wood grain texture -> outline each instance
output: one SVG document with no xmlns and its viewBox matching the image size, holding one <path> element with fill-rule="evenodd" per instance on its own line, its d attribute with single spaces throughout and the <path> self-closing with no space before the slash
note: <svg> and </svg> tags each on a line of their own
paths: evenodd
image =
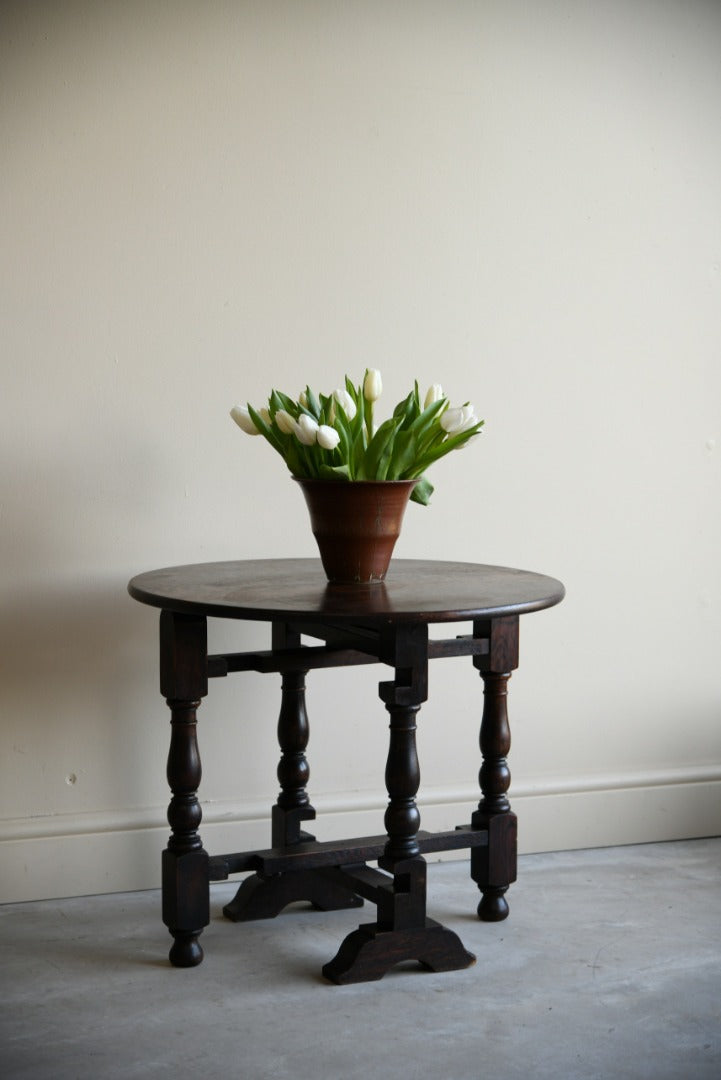
<svg viewBox="0 0 721 1080">
<path fill-rule="evenodd" d="M 377 623 L 385 620 L 435 623 L 521 614 L 550 607 L 562 601 L 565 587 L 556 579 L 524 570 L 469 563 L 419 560 L 394 560 L 385 581 L 370 586 L 328 584 L 319 559 L 276 559 L 195 564 L 152 571 L 133 577 L 128 587 L 131 596 L 140 602 L 178 612 L 199 613 L 209 616 L 266 621 L 282 619 L 310 622 Z"/>
</svg>

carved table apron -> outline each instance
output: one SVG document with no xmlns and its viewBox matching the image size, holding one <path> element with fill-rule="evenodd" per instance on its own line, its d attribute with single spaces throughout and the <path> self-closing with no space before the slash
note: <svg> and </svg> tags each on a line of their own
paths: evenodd
<svg viewBox="0 0 721 1080">
<path fill-rule="evenodd" d="M 395 559 L 384 583 L 367 586 L 328 585 L 318 559 L 206 563 L 152 571 L 133 578 L 128 588 L 134 599 L 160 609 L 160 684 L 171 711 L 171 740 L 166 772 L 172 796 L 167 814 L 171 831 L 162 866 L 163 920 L 174 939 L 169 958 L 176 967 L 191 967 L 204 958 L 199 936 L 209 921 L 209 883 L 250 871 L 223 914 L 235 921 L 272 917 L 293 901 L 307 900 L 320 910 L 362 906 L 364 898 L 377 905 L 377 918 L 349 934 L 322 973 L 333 982 L 346 983 L 378 979 L 394 964 L 411 959 L 434 971 L 462 969 L 475 961 L 455 933 L 426 916 L 426 853 L 470 848 L 471 876 L 482 892 L 477 914 L 485 921 L 499 921 L 509 914 L 505 894 L 516 875 L 516 819 L 508 802 L 510 733 L 506 705 L 508 679 L 518 664 L 518 616 L 560 603 L 565 588 L 555 579 L 521 570 L 464 563 Z M 272 810 L 271 846 L 264 850 L 209 856 L 198 833 L 202 815 L 198 795 L 201 767 L 196 731 L 197 708 L 208 691 L 208 680 L 241 671 L 275 672 L 281 674 L 279 794 Z M 390 738 L 384 776 L 388 795 L 384 835 L 320 843 L 301 826 L 316 816 L 307 792 L 309 727 L 305 704 L 305 676 L 312 669 L 382 662 L 391 669 L 392 678 L 379 684 L 379 694 L 390 716 Z M 415 799 L 421 778 L 415 740 L 416 716 L 427 695 L 428 660 L 468 655 L 484 681 L 484 700 L 480 732 L 480 801 L 468 825 L 440 833 L 422 832 Z M 207 655 L 207 617 L 260 621 L 271 624 L 271 649 L 264 651 Z M 468 622 L 470 633 L 447 640 L 431 640 L 429 624 Z"/>
</svg>

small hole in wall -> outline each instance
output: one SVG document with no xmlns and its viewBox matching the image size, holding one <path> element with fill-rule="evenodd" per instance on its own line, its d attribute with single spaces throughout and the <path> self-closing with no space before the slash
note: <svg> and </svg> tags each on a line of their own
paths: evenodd
<svg viewBox="0 0 721 1080">
<path fill-rule="evenodd" d="M 76 774 L 70 773 L 65 777 L 65 781 L 66 785 L 70 786 L 74 786 L 77 782 L 77 778 Z"/>
</svg>

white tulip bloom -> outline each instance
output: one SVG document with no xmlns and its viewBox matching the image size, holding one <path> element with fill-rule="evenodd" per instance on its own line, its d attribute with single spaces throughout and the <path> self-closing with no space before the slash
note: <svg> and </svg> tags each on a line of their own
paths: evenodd
<svg viewBox="0 0 721 1080">
<path fill-rule="evenodd" d="M 319 428 L 317 421 L 306 413 L 302 413 L 294 425 L 294 433 L 301 444 L 309 446 L 316 442 Z"/>
<path fill-rule="evenodd" d="M 473 406 L 470 403 L 462 406 L 449 408 L 443 412 L 440 418 L 440 425 L 446 433 L 453 435 L 459 434 L 469 429 L 479 422 L 475 415 Z"/>
<path fill-rule="evenodd" d="M 305 391 L 301 391 L 298 397 L 298 401 L 301 406 L 308 409 L 308 403 L 307 396 Z"/>
<path fill-rule="evenodd" d="M 356 405 L 348 391 L 344 389 L 335 389 L 332 396 L 334 405 L 337 403 L 342 409 L 349 421 L 353 420 L 357 412 Z"/>
<path fill-rule="evenodd" d="M 473 411 L 470 416 L 463 425 L 461 429 L 463 432 L 468 430 L 480 423 L 479 417 Z"/>
<path fill-rule="evenodd" d="M 252 435 L 256 435 L 260 434 L 253 421 L 246 407 L 234 406 L 230 411 L 231 417 L 242 430 L 247 434 Z"/>
<path fill-rule="evenodd" d="M 444 396 L 441 384 L 434 384 L 428 388 L 424 403 L 424 409 L 429 407 L 432 404 L 443 399 Z"/>
<path fill-rule="evenodd" d="M 382 380 L 380 372 L 376 369 L 368 369 L 364 381 L 363 391 L 366 401 L 375 402 L 381 396 L 382 390 Z"/>
<path fill-rule="evenodd" d="M 319 426 L 317 432 L 317 442 L 323 449 L 332 450 L 337 446 L 340 440 L 340 436 L 337 430 L 330 426 L 325 424 Z"/>
<path fill-rule="evenodd" d="M 280 431 L 284 434 L 290 434 L 294 433 L 295 427 L 295 421 L 291 415 L 285 410 L 281 409 L 275 413 L 275 422 Z"/>
</svg>

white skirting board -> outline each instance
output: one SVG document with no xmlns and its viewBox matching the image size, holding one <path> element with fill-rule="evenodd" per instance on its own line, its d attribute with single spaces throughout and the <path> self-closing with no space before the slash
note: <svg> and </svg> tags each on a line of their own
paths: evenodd
<svg viewBox="0 0 721 1080">
<path fill-rule="evenodd" d="M 509 794 L 519 821 L 519 850 L 521 854 L 672 840 L 721 835 L 721 765 L 624 776 L 553 780 L 513 787 Z M 0 902 L 5 903 L 157 888 L 160 882 L 160 855 L 168 835 L 164 807 L 147 810 L 87 813 L 6 821 L 0 824 Z M 201 832 L 206 849 L 213 855 L 269 847 L 270 843 L 269 806 L 254 803 L 222 804 L 204 804 Z M 305 826 L 321 840 L 382 834 L 385 797 L 375 792 L 314 798 L 318 818 Z M 466 785 L 418 792 L 423 828 L 432 831 L 450 829 L 468 823 L 479 793 Z M 430 858 L 466 858 L 468 853 L 456 851 Z"/>
</svg>

